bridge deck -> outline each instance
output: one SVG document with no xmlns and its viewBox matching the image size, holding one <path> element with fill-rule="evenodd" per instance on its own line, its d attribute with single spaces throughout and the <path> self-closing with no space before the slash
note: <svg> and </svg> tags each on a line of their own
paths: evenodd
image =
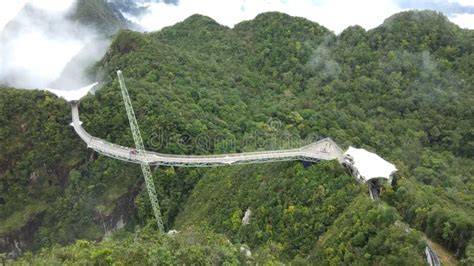
<svg viewBox="0 0 474 266">
<path fill-rule="evenodd" d="M 241 164 L 270 162 L 298 160 L 310 161 L 329 160 L 335 159 L 342 163 L 343 153 L 336 143 L 329 138 L 324 139 L 309 145 L 296 149 L 292 149 L 268 151 L 239 153 L 215 155 L 175 155 L 165 154 L 149 151 L 145 151 L 142 153 L 134 154 L 135 149 L 114 144 L 102 139 L 94 137 L 88 133 L 82 126 L 79 116 L 78 103 L 71 103 L 72 115 L 72 125 L 79 136 L 90 148 L 104 155 L 125 161 L 142 164 L 178 166 L 185 167 L 198 167 L 219 166 Z"/>
</svg>

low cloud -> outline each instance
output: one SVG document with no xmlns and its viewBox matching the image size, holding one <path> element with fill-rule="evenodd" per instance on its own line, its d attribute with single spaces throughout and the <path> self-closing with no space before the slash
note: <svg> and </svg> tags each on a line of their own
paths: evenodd
<svg viewBox="0 0 474 266">
<path fill-rule="evenodd" d="M 95 33 L 77 23 L 73 23 L 67 19 L 68 13 L 75 4 L 74 0 L 34 0 L 20 6 L 19 11 L 14 17 L 12 22 L 6 24 L 2 32 L 2 38 L 0 42 L 0 84 L 10 86 L 22 88 L 41 88 L 48 87 L 59 78 L 66 65 L 89 43 L 96 37 Z M 19 9 L 16 5 L 9 8 L 13 10 Z M 59 89 L 74 89 L 75 84 L 70 87 Z"/>
<path fill-rule="evenodd" d="M 308 69 L 313 72 L 318 74 L 321 78 L 336 78 L 341 71 L 341 67 L 333 58 L 330 48 L 322 44 L 316 48 L 310 58 L 307 64 Z"/>
</svg>

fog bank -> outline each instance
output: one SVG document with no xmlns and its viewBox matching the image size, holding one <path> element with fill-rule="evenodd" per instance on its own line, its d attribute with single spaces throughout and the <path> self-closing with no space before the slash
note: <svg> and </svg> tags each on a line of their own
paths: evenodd
<svg viewBox="0 0 474 266">
<path fill-rule="evenodd" d="M 6 24 L 2 32 L 0 43 L 0 84 L 20 88 L 41 88 L 48 87 L 59 78 L 66 65 L 89 43 L 98 36 L 94 31 L 68 19 L 68 14 L 75 6 L 75 0 L 35 0 L 24 4 L 13 20 Z M 62 87 L 57 89 L 75 89 L 76 84 L 70 84 L 61 83 Z M 91 49 L 92 55 L 98 52 Z M 86 66 L 75 66 L 81 68 Z"/>
</svg>

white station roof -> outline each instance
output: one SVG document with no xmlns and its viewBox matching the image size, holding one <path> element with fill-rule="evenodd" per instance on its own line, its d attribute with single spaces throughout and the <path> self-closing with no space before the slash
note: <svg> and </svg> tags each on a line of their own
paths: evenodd
<svg viewBox="0 0 474 266">
<path fill-rule="evenodd" d="M 353 165 L 358 171 L 361 179 L 365 181 L 375 178 L 380 178 L 391 179 L 391 175 L 398 170 L 393 164 L 385 160 L 376 154 L 368 151 L 364 149 L 358 149 L 350 146 L 344 155 L 349 155 L 353 160 Z"/>
<path fill-rule="evenodd" d="M 89 93 L 98 83 L 97 82 L 82 88 L 74 90 L 59 90 L 46 88 L 45 90 L 50 92 L 56 95 L 56 96 L 64 98 L 67 102 L 74 101 L 78 101 Z"/>
</svg>

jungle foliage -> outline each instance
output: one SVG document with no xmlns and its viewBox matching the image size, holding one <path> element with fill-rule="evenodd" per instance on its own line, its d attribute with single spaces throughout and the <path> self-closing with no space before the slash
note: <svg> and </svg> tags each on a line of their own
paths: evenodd
<svg viewBox="0 0 474 266">
<path fill-rule="evenodd" d="M 474 87 L 474 32 L 458 28 L 439 13 L 410 11 L 394 15 L 377 28 L 367 31 L 358 26 L 350 27 L 338 35 L 313 22 L 279 13 L 266 13 L 229 29 L 206 17 L 195 15 L 182 22 L 154 33 L 119 31 L 105 56 L 88 73 L 103 80 L 101 89 L 81 102 L 81 118 L 91 134 L 122 145 L 134 146 L 115 73 L 120 68 L 124 73 L 147 149 L 176 154 L 208 154 L 294 147 L 325 137 L 332 137 L 343 149 L 351 145 L 374 151 L 398 166 L 399 178 L 393 188 L 386 186 L 381 203 L 373 203 L 366 196 L 366 187 L 356 184 L 335 162 L 326 162 L 307 167 L 298 162 L 203 169 L 156 168 L 154 175 L 167 229 L 177 228 L 183 232 L 204 230 L 210 239 L 207 245 L 228 239 L 234 244 L 223 245 L 214 263 L 242 263 L 246 258 L 231 249 L 245 243 L 252 250 L 254 262 L 321 262 L 325 264 L 423 264 L 423 245 L 420 232 L 444 246 L 467 265 L 474 260 L 474 160 Z M 99 217 L 109 214 L 119 197 L 142 183 L 139 168 L 90 153 L 69 127 L 69 110 L 64 102 L 47 93 L 1 89 L 0 94 L 1 143 L 0 166 L 0 222 L 38 201 L 47 203 L 43 223 L 35 237 L 36 249 L 72 242 L 77 239 L 97 240 L 104 236 Z M 101 243 L 80 242 L 68 247 L 45 250 L 36 258 L 80 262 L 99 252 L 103 262 L 112 259 L 127 262 L 127 254 L 138 252 L 134 246 L 114 241 Z M 165 236 L 148 232 L 147 237 L 160 243 L 156 248 L 142 241 L 144 260 L 169 256 L 178 262 L 187 263 L 175 252 L 192 252 Z M 125 229 L 131 232 L 153 220 L 145 190 L 141 190 L 135 201 L 136 209 Z M 241 226 L 241 218 L 249 207 L 253 212 L 250 225 Z M 193 252 L 200 258 L 204 248 L 197 241 Z M 408 232 L 398 225 L 402 220 L 414 229 Z M 181 241 L 188 241 L 184 232 Z M 124 243 L 133 241 L 129 235 Z"/>
</svg>

